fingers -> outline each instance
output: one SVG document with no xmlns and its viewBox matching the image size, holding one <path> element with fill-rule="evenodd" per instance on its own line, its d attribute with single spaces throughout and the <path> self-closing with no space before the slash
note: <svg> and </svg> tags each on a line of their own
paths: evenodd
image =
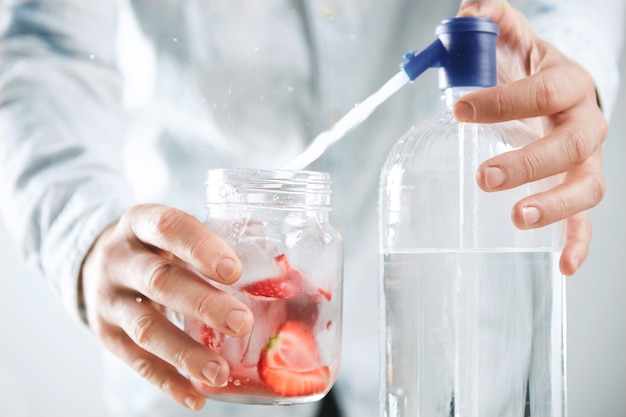
<svg viewBox="0 0 626 417">
<path fill-rule="evenodd" d="M 587 257 L 592 235 L 592 230 L 590 218 L 588 211 L 584 211 L 567 219 L 566 224 L 567 228 L 566 243 L 563 249 L 560 261 L 560 269 L 563 274 L 569 276 L 574 275 L 580 266 L 584 262 Z"/>
<path fill-rule="evenodd" d="M 516 150 L 500 154 L 482 163 L 477 170 L 477 183 L 484 191 L 495 191 L 509 189 L 530 182 L 572 170 L 584 165 L 577 173 L 571 174 L 582 181 L 581 172 L 591 176 L 587 181 L 598 182 L 601 175 L 601 146 L 606 136 L 607 126 L 605 119 L 600 115 L 594 123 L 592 117 L 573 122 L 560 126 L 545 137 Z"/>
<path fill-rule="evenodd" d="M 82 267 L 82 287 L 90 326 L 106 347 L 129 364 L 142 376 L 159 387 L 180 404 L 196 410 L 204 406 L 204 399 L 180 371 L 195 379 L 211 385 L 222 385 L 228 377 L 229 367 L 223 357 L 194 340 L 165 317 L 162 311 L 168 308 L 200 321 L 227 335 L 240 337 L 250 332 L 253 322 L 252 313 L 246 305 L 235 297 L 218 288 L 220 282 L 230 283 L 239 278 L 240 266 L 235 255 L 229 247 L 193 217 L 176 210 L 154 205 L 144 205 L 132 208 L 116 223 L 107 228 L 96 241 L 89 252 Z M 229 258 L 236 263 L 233 273 L 223 274 L 216 259 Z M 212 283 L 206 277 L 217 280 Z"/>
<path fill-rule="evenodd" d="M 139 253 L 124 265 L 124 269 L 113 274 L 115 283 L 129 287 L 152 300 L 186 316 L 198 320 L 227 335 L 238 337 L 248 333 L 253 325 L 253 314 L 246 305 L 235 297 L 211 285 L 184 265 L 174 262 L 148 251 Z"/>
<path fill-rule="evenodd" d="M 176 368 L 137 344 L 121 329 L 115 325 L 106 324 L 99 327 L 97 333 L 104 346 L 115 355 L 121 359 L 142 377 L 159 388 L 167 395 L 181 405 L 193 410 L 199 410 L 205 405 L 205 398 L 195 390 L 189 379 L 179 372 Z M 137 327 L 135 338 L 142 340 L 148 332 Z M 222 376 L 214 378 L 217 383 Z M 203 382 L 209 378 L 202 378 Z M 147 323 L 147 319 L 142 323 Z"/>
<path fill-rule="evenodd" d="M 172 208 L 156 205 L 139 205 L 130 210 L 121 221 L 128 224 L 128 230 L 133 233 L 136 238 L 145 243 L 171 253 L 196 269 L 202 274 L 227 285 L 237 280 L 241 274 L 241 264 L 235 254 L 224 242 L 213 234 L 197 219 L 181 211 Z"/>
<path fill-rule="evenodd" d="M 213 258 L 232 254 L 230 248 L 194 218 L 181 212 L 161 206 L 137 206 L 129 211 L 120 221 L 115 231 L 107 235 L 107 239 L 97 245 L 96 260 L 91 255 L 86 263 L 86 269 L 105 280 L 102 284 L 107 291 L 98 296 L 106 301 L 123 293 L 140 294 L 144 297 L 184 315 L 202 322 L 227 335 L 238 337 L 248 334 L 253 324 L 253 316 L 248 306 L 234 296 L 217 288 L 201 276 L 184 261 L 199 256 L 204 256 L 203 263 L 211 265 Z M 186 242 L 195 238 L 202 239 L 210 249 L 215 249 L 217 256 L 200 245 Z M 179 256 L 173 256 L 168 250 L 178 251 Z M 144 214 L 149 220 L 142 220 Z M 158 244 L 160 248 L 151 247 Z M 140 241 L 139 237 L 148 241 Z M 104 311 L 105 306 L 99 308 Z"/>
<path fill-rule="evenodd" d="M 578 66 L 573 65 L 559 65 L 541 72 L 514 82 L 487 89 L 477 91 L 458 100 L 454 107 L 454 114 L 458 121 L 465 122 L 489 123 L 559 114 L 582 102 L 589 97 L 593 97 L 595 102 L 595 88 L 593 82 L 588 74 Z M 591 109 L 598 112 L 600 109 Z"/>
<path fill-rule="evenodd" d="M 604 179 L 601 172 L 598 168 L 600 164 L 599 156 L 595 155 L 582 166 L 569 172 L 563 183 L 547 191 L 524 198 L 515 205 L 512 212 L 512 218 L 515 225 L 520 228 L 525 229 L 540 227 L 568 218 L 597 205 L 603 198 L 605 191 Z M 590 168 L 589 165 L 596 165 Z"/>
<path fill-rule="evenodd" d="M 174 325 L 168 320 L 148 302 L 129 294 L 117 298 L 113 308 L 107 310 L 108 314 L 102 317 L 106 321 L 117 324 L 132 341 L 133 343 L 157 358 L 152 358 L 144 353 L 139 356 L 142 361 L 147 361 L 151 366 L 141 368 L 145 373 L 149 368 L 153 374 L 145 377 L 153 382 L 157 381 L 159 386 L 163 386 L 162 380 L 171 379 L 169 370 L 173 367 L 189 375 L 193 378 L 213 386 L 219 386 L 225 384 L 229 375 L 228 363 L 219 355 L 201 344 L 193 341 L 191 337 Z M 132 362 L 136 361 L 135 357 Z"/>
</svg>

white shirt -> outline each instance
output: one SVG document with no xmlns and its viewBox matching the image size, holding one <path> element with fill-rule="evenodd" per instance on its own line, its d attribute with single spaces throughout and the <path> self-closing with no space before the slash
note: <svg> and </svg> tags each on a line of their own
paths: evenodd
<svg viewBox="0 0 626 417">
<path fill-rule="evenodd" d="M 159 202 L 183 209 L 203 220 L 204 175 L 208 168 L 237 166 L 277 168 L 296 155 L 309 141 L 396 74 L 404 51 L 426 47 L 434 38 L 434 29 L 441 19 L 456 15 L 459 1 L 330 0 L 134 1 L 130 10 L 111 1 L 28 2 L 4 0 L 1 13 L 0 135 L 2 139 L 2 214 L 30 264 L 48 280 L 71 314 L 78 318 L 77 281 L 81 260 L 97 235 L 131 205 L 140 202 Z M 383 104 L 370 118 L 327 152 L 312 168 L 331 172 L 334 181 L 332 221 L 345 239 L 343 355 L 337 389 L 348 416 L 378 415 L 378 336 L 377 195 L 379 171 L 390 147 L 411 125 L 440 111 L 435 71 L 430 71 Z M 512 4 L 524 9 L 537 32 L 592 73 L 608 116 L 616 100 L 618 54 L 622 44 L 623 1 L 590 2 L 526 1 Z M 185 415 L 170 399 L 107 355 L 107 399 L 121 415 Z M 252 408 L 209 402 L 201 415 L 313 415 L 316 405 L 293 408 Z M 131 12 L 143 30 L 143 38 L 131 38 L 129 33 Z"/>
</svg>

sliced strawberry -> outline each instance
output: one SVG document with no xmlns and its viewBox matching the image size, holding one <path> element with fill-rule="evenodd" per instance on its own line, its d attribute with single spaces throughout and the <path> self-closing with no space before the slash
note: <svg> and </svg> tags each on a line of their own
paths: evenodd
<svg viewBox="0 0 626 417">
<path fill-rule="evenodd" d="M 261 353 L 258 368 L 261 379 L 276 393 L 283 396 L 301 396 L 322 393 L 326 390 L 330 382 L 330 370 L 328 366 L 323 366 L 316 347 L 316 343 L 311 327 L 297 321 L 287 321 L 280 328 L 276 336 L 272 337 Z"/>
<path fill-rule="evenodd" d="M 288 277 L 280 276 L 282 277 L 269 278 L 248 284 L 242 287 L 242 290 L 252 295 L 256 296 L 281 299 L 287 299 L 297 296 L 302 290 L 302 281 Z"/>
<path fill-rule="evenodd" d="M 187 319 L 187 331 L 194 339 L 215 351 L 216 352 L 220 353 L 223 346 L 225 335 L 207 326 L 199 321 L 191 319 Z"/>
<path fill-rule="evenodd" d="M 275 257 L 276 262 L 280 267 L 284 275 L 289 277 L 300 281 L 305 282 L 306 280 L 303 275 L 300 271 L 292 267 L 287 258 L 285 254 L 281 254 Z M 317 288 L 317 292 L 323 296 L 327 301 L 331 301 L 332 297 L 332 293 L 329 291 L 321 288 Z M 311 288 L 308 289 L 311 290 Z"/>
<path fill-rule="evenodd" d="M 332 293 L 329 291 L 325 290 L 321 288 L 318 288 L 318 292 L 328 301 L 331 301 L 332 297 Z"/>
<path fill-rule="evenodd" d="M 286 299 L 294 297 L 298 295 L 303 291 L 304 279 L 301 273 L 297 270 L 291 267 L 285 255 L 282 254 L 275 257 L 275 260 L 281 270 L 281 275 L 254 282 L 241 287 L 243 291 L 255 296 L 282 299 Z"/>
</svg>

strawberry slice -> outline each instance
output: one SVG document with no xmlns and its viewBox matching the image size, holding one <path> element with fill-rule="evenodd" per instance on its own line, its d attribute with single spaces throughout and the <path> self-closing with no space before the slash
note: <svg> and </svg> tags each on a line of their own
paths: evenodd
<svg viewBox="0 0 626 417">
<path fill-rule="evenodd" d="M 292 267 L 287 258 L 285 254 L 281 254 L 277 256 L 276 255 L 275 260 L 282 270 L 284 275 L 297 280 L 301 282 L 305 282 L 305 279 L 302 273 L 298 270 Z M 331 301 L 332 297 L 332 293 L 329 291 L 321 288 L 317 288 L 317 292 L 323 296 L 327 301 Z"/>
<path fill-rule="evenodd" d="M 261 281 L 257 281 L 246 285 L 242 287 L 242 290 L 252 295 L 262 297 L 281 299 L 286 299 L 294 297 L 301 293 L 302 289 L 302 283 L 289 277 L 284 277 L 280 277 L 268 278 Z"/>
<path fill-rule="evenodd" d="M 317 350 L 312 328 L 298 321 L 288 321 L 280 327 L 276 336 L 272 337 L 261 353 L 258 368 L 259 376 L 274 392 L 282 396 L 302 396 L 323 393 L 330 384 L 330 370 L 328 366 L 322 366 L 321 359 Z"/>
<path fill-rule="evenodd" d="M 242 290 L 252 295 L 262 297 L 281 299 L 286 299 L 294 297 L 298 295 L 303 291 L 304 279 L 301 273 L 297 270 L 292 268 L 284 254 L 281 254 L 275 257 L 275 261 L 281 269 L 281 275 L 254 282 L 243 286 Z"/>
</svg>

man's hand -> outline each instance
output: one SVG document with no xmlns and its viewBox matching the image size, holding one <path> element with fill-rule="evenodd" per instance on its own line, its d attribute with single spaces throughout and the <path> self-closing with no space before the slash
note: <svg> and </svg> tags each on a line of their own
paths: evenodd
<svg viewBox="0 0 626 417">
<path fill-rule="evenodd" d="M 211 281 L 227 284 L 235 283 L 241 275 L 241 264 L 231 249 L 195 218 L 178 210 L 158 205 L 141 205 L 132 208 L 116 223 L 107 228 L 96 241 L 86 258 L 82 270 L 82 287 L 89 325 L 105 347 L 126 362 L 143 377 L 159 387 L 177 402 L 194 410 L 201 409 L 206 401 L 179 371 L 207 384 L 219 386 L 227 382 L 229 367 L 224 358 L 194 340 L 165 317 L 164 312 L 169 309 L 202 322 L 230 336 L 241 337 L 249 332 L 253 323 L 252 313 L 244 303 L 211 285 Z"/>
<path fill-rule="evenodd" d="M 497 87 L 482 90 L 465 96 L 456 103 L 454 113 L 458 121 L 488 123 L 519 119 L 533 119 L 528 122 L 539 122 L 539 129 L 544 137 L 520 149 L 497 156 L 483 163 L 477 171 L 477 183 L 485 191 L 505 190 L 546 177 L 564 173 L 564 181 L 557 187 L 523 199 L 513 206 L 512 219 L 517 227 L 526 229 L 544 226 L 565 219 L 567 227 L 566 240 L 560 262 L 560 270 L 567 275 L 573 275 L 587 256 L 591 238 L 591 226 L 588 210 L 598 204 L 604 196 L 605 188 L 602 166 L 601 146 L 607 135 L 608 125 L 599 106 L 594 83 L 589 73 L 536 35 L 523 15 L 506 1 L 464 1 L 458 15 L 490 17 L 501 28 L 498 43 L 498 62 L 499 82 Z"/>
</svg>

